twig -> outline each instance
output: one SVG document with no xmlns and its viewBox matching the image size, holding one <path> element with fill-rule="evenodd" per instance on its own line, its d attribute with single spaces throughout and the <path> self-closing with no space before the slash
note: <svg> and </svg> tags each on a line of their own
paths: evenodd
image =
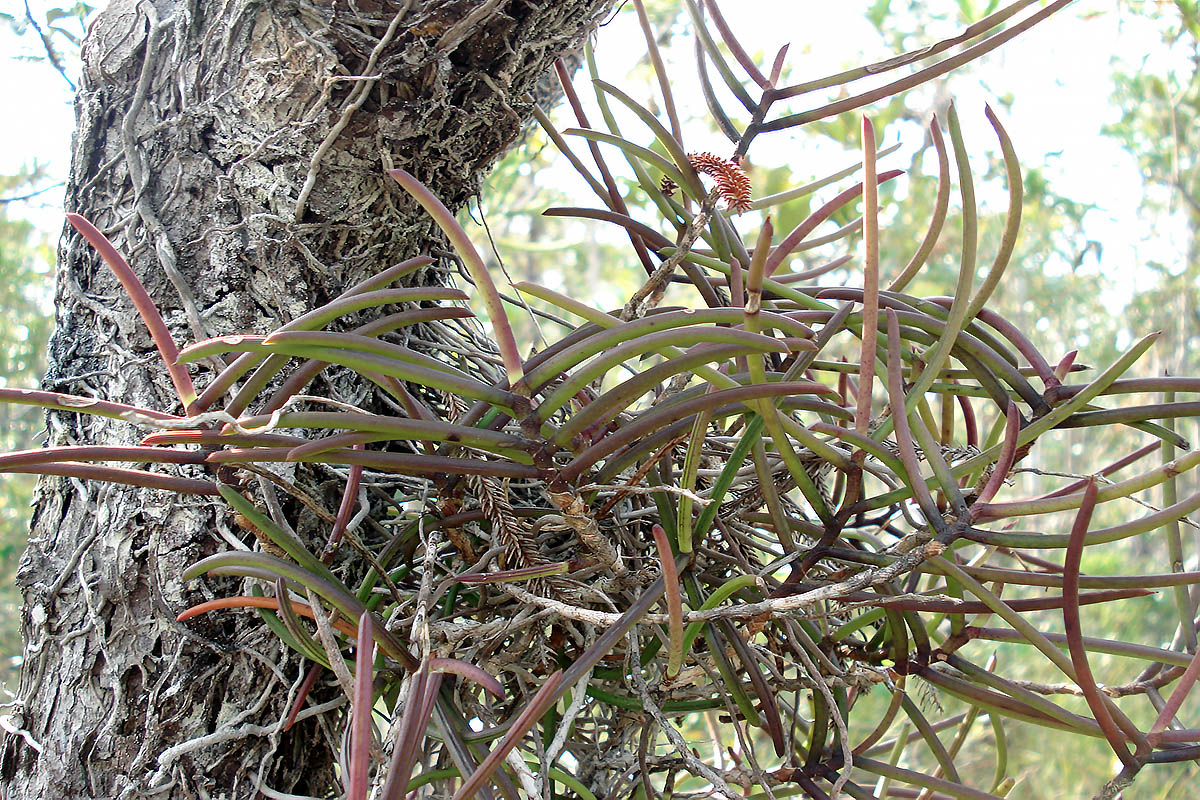
<svg viewBox="0 0 1200 800">
<path fill-rule="evenodd" d="M 631 486 L 623 484 L 618 485 L 608 484 L 588 484 L 578 488 L 579 492 L 600 491 L 610 491 L 622 494 L 651 495 L 662 492 L 688 498 L 696 505 L 705 506 L 709 504 L 711 500 L 700 496 L 695 493 L 679 487 L 665 485 L 645 487 Z"/>
<path fill-rule="evenodd" d="M 53 189 L 64 186 L 64 182 L 59 182 L 55 183 L 22 195 L 13 196 L 0 198 L 0 205 L 24 201 L 30 199 Z"/>
<path fill-rule="evenodd" d="M 55 49 L 49 35 L 44 31 L 35 18 L 27 0 L 24 4 L 26 19 L 39 37 L 46 52 L 47 59 L 54 68 L 66 80 L 73 93 L 76 89 L 75 83 L 68 76 L 58 53 Z"/>
<path fill-rule="evenodd" d="M 325 651 L 331 667 L 343 691 L 348 698 L 354 696 L 354 680 L 349 671 L 343 658 L 332 627 L 328 617 L 325 613 L 321 598 L 312 589 L 305 589 L 316 625 L 319 639 Z M 280 598 L 280 602 L 284 602 L 286 598 Z"/>
<path fill-rule="evenodd" d="M 689 253 L 692 246 L 699 237 L 715 208 L 716 203 L 720 196 L 718 187 L 709 192 L 697 214 L 693 217 L 673 253 L 656 268 L 641 288 L 634 293 L 624 307 L 620 316 L 622 322 L 640 318 L 650 309 L 658 304 L 675 270 L 684 260 Z"/>
<path fill-rule="evenodd" d="M 713 786 L 713 793 L 724 797 L 728 800 L 741 800 L 742 796 L 734 791 L 720 775 L 694 755 L 690 746 L 676 728 L 672 725 L 652 698 L 640 667 L 640 648 L 636 624 L 627 635 L 631 663 L 630 672 L 632 674 L 637 692 L 645 710 L 650 714 L 679 754 L 690 771 L 707 779 Z"/>
</svg>

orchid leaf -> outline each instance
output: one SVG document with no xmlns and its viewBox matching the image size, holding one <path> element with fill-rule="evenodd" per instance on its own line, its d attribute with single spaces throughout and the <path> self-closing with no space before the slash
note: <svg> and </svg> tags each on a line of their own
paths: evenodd
<svg viewBox="0 0 1200 800">
<path fill-rule="evenodd" d="M 467 235 L 450 212 L 428 188 L 409 173 L 402 169 L 393 169 L 388 172 L 413 198 L 417 200 L 448 237 L 466 266 L 477 288 L 481 293 L 511 384 L 515 385 L 523 375 L 521 359 L 502 301 L 493 281 L 477 251 Z"/>
</svg>

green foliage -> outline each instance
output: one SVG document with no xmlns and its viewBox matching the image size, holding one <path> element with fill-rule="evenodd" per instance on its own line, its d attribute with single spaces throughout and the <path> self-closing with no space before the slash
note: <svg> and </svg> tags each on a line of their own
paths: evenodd
<svg viewBox="0 0 1200 800">
<path fill-rule="evenodd" d="M 0 386 L 36 385 L 43 373 L 45 348 L 53 322 L 47 278 L 53 255 L 48 245 L 27 221 L 9 218 L 7 202 L 0 205 L 0 307 L 6 311 L 0 318 Z M 33 476 L 17 475 L 0 482 L 0 658 L 0 685 L 14 686 L 21 650 L 19 619 L 20 598 L 15 587 L 14 574 L 25 543 L 29 502 L 34 482 Z M 29 446 L 44 424 L 40 409 L 0 403 L 0 447 L 7 451 Z M 22 196 L 34 190 L 43 177 L 35 170 L 24 174 L 0 177 L 0 199 Z"/>
<path fill-rule="evenodd" d="M 1105 131 L 1135 157 L 1144 175 L 1144 202 L 1152 238 L 1174 244 L 1172 250 L 1151 246 L 1149 262 L 1137 267 L 1136 288 L 1125 312 L 1130 325 L 1162 328 L 1169 339 L 1157 365 L 1158 369 L 1181 373 L 1200 366 L 1192 334 L 1200 321 L 1200 246 L 1200 137 L 1191 122 L 1200 111 L 1200 70 L 1196 65 L 1200 50 L 1195 3 L 1179 2 L 1171 10 L 1140 8 L 1136 21 L 1155 26 L 1163 39 L 1153 56 L 1132 64 L 1118 59 L 1113 100 L 1122 113 L 1120 120 L 1107 126 Z M 1173 250 L 1183 255 L 1166 258 Z"/>
</svg>

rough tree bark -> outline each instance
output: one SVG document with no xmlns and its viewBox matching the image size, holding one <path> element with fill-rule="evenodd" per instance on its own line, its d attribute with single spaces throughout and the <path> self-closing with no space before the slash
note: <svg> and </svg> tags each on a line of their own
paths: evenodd
<svg viewBox="0 0 1200 800">
<path fill-rule="evenodd" d="M 576 48 L 612 0 L 336 0 L 115 0 L 96 22 L 86 45 L 67 207 L 92 219 L 128 257 L 182 342 L 233 332 L 266 331 L 372 272 L 437 246 L 433 225 L 383 172 L 392 164 L 415 173 L 453 208 L 469 199 L 489 165 L 516 137 L 527 113 L 519 99 L 545 74 L 556 56 Z M 237 798 L 326 793 L 331 770 L 313 742 L 328 735 L 311 720 L 283 734 L 278 726 L 302 675 L 300 664 L 257 626 L 231 614 L 186 627 L 173 617 L 198 597 L 179 577 L 185 566 L 228 545 L 221 538 L 238 534 L 215 503 L 120 487 L 49 478 L 40 485 L 33 531 L 18 579 L 25 596 L 26 665 L 15 719 L 23 730 L 4 741 L 1 792 L 6 798 Z M 69 231 L 62 245 L 57 294 L 59 329 L 52 342 L 47 388 L 172 410 L 174 396 L 147 337 L 116 281 L 79 236 Z M 141 434 L 130 425 L 57 414 L 49 418 L 52 443 L 135 442 Z"/>
</svg>

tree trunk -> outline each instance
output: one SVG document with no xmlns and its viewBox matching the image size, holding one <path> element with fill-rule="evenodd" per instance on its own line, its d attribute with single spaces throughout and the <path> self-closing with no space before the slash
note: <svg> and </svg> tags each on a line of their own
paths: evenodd
<svg viewBox="0 0 1200 800">
<path fill-rule="evenodd" d="M 95 221 L 123 252 L 159 304 L 178 342 L 237 332 L 264 332 L 335 295 L 361 277 L 440 245 L 433 224 L 383 172 L 389 166 L 407 168 L 455 209 L 475 193 L 486 168 L 515 139 L 528 113 L 520 98 L 543 78 L 555 57 L 578 46 L 612 0 L 412 0 L 401 2 L 115 0 L 94 24 L 86 45 L 67 207 Z M 219 504 L 119 486 L 48 478 L 39 486 L 33 530 L 18 579 L 25 598 L 25 666 L 14 720 L 22 732 L 7 735 L 1 766 L 5 798 L 229 798 L 328 793 L 331 776 L 326 749 L 311 743 L 341 733 L 318 729 L 314 718 L 283 733 L 279 724 L 295 695 L 304 668 L 249 615 L 225 614 L 182 625 L 173 619 L 201 596 L 179 576 L 190 563 L 229 546 L 225 537 L 245 538 Z M 63 241 L 57 290 L 58 330 L 52 342 L 47 388 L 179 412 L 169 381 L 121 287 L 82 239 L 70 231 Z M 134 443 L 142 435 L 131 424 L 53 413 L 49 419 L 51 443 Z"/>
</svg>

